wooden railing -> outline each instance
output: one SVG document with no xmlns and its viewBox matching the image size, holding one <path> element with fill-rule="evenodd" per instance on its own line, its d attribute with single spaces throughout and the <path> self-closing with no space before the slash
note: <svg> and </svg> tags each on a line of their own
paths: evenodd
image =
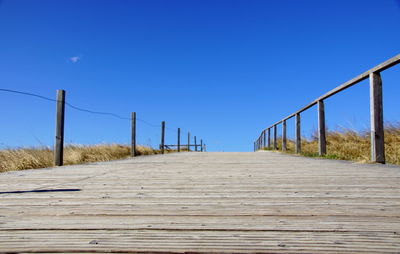
<svg viewBox="0 0 400 254">
<path fill-rule="evenodd" d="M 326 132 L 325 121 L 324 100 L 360 82 L 368 78 L 370 81 L 370 98 L 371 140 L 371 161 L 374 162 L 385 163 L 384 138 L 383 108 L 382 93 L 382 82 L 380 72 L 400 63 L 400 54 L 382 63 L 354 78 L 348 81 L 326 93 L 292 114 L 275 123 L 262 131 L 254 143 L 254 151 L 262 149 L 266 147 L 271 148 L 270 135 L 271 137 L 271 127 L 274 131 L 273 136 L 273 149 L 277 150 L 277 125 L 282 124 L 282 149 L 283 151 L 287 150 L 286 121 L 291 118 L 295 117 L 295 152 L 300 154 L 301 150 L 300 114 L 304 111 L 318 104 L 318 151 L 320 156 L 326 155 Z"/>
</svg>

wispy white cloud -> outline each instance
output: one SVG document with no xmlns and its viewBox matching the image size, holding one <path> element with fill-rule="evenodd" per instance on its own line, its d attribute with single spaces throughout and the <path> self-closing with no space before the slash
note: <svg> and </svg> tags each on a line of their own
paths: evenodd
<svg viewBox="0 0 400 254">
<path fill-rule="evenodd" d="M 80 56 L 72 56 L 74 57 L 70 57 L 69 60 L 70 61 L 73 63 L 77 63 L 80 59 Z"/>
</svg>

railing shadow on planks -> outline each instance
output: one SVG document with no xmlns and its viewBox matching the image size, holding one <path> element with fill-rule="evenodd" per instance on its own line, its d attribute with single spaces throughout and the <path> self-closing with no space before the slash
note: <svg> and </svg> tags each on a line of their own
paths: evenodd
<svg viewBox="0 0 400 254">
<path fill-rule="evenodd" d="M 262 149 L 266 147 L 271 148 L 271 128 L 273 128 L 273 149 L 277 150 L 277 125 L 282 124 L 282 151 L 288 150 L 287 149 L 286 121 L 291 118 L 295 117 L 295 153 L 300 153 L 301 151 L 300 113 L 310 108 L 315 105 L 318 105 L 318 152 L 320 156 L 326 155 L 326 134 L 325 119 L 324 100 L 360 82 L 368 78 L 370 82 L 370 107 L 371 157 L 371 162 L 385 163 L 384 136 L 383 106 L 382 91 L 382 82 L 380 73 L 389 68 L 400 63 L 400 53 L 384 62 L 367 71 L 335 88 L 314 100 L 310 103 L 297 111 L 268 127 L 262 130 L 260 134 L 254 143 L 254 151 Z"/>
</svg>

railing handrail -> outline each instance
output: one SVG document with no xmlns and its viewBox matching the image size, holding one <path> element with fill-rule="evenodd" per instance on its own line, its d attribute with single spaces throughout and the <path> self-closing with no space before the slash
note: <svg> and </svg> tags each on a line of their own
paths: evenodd
<svg viewBox="0 0 400 254">
<path fill-rule="evenodd" d="M 371 73 L 380 72 L 400 63 L 400 54 L 397 55 L 382 63 L 376 66 L 356 77 L 340 85 L 321 96 L 314 100 L 310 103 L 303 107 L 299 110 L 283 119 L 262 130 L 261 132 L 281 123 L 284 121 L 289 119 L 293 117 L 297 114 L 301 113 L 315 105 L 320 101 L 328 98 L 354 85 L 368 78 Z"/>
<path fill-rule="evenodd" d="M 371 106 L 373 103 L 375 108 L 371 108 L 371 112 L 374 109 L 374 114 L 371 113 L 371 117 L 376 117 L 375 121 L 382 122 L 383 118 L 382 107 L 382 91 L 381 87 L 382 83 L 380 77 L 380 72 L 385 70 L 400 63 L 400 54 L 397 55 L 374 67 L 352 79 L 340 85 L 319 97 L 300 109 L 286 117 L 277 122 L 262 130 L 255 143 L 255 151 L 257 146 L 260 147 L 260 143 L 264 145 L 263 142 L 265 143 L 265 132 L 278 125 L 285 122 L 287 120 L 299 115 L 306 110 L 317 104 L 319 105 L 321 113 L 320 117 L 322 118 L 323 122 L 321 126 L 325 127 L 324 112 L 324 108 L 323 101 L 328 98 L 370 77 L 371 81 L 371 86 L 375 86 L 371 90 Z M 383 132 L 383 123 L 379 123 L 378 125 L 374 122 L 375 125 L 373 129 L 371 124 L 371 131 L 375 131 L 375 128 L 382 129 L 382 130 L 378 130 Z M 264 141 L 261 139 L 264 134 Z M 300 125 L 300 119 L 298 119 L 299 123 Z M 325 129 L 323 134 L 325 136 Z M 374 74 L 378 74 L 375 77 Z"/>
</svg>

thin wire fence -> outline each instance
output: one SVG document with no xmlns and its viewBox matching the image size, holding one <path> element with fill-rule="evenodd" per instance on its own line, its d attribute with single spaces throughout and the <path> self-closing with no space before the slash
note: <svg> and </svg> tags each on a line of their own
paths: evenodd
<svg viewBox="0 0 400 254">
<path fill-rule="evenodd" d="M 96 115 L 101 115 L 113 117 L 119 119 L 119 120 L 130 121 L 132 120 L 132 118 L 123 116 L 114 112 L 110 112 L 98 111 L 77 106 L 70 103 L 66 100 L 64 102 L 66 106 L 74 110 L 91 114 Z M 0 92 L 12 93 L 17 94 L 38 98 L 44 100 L 58 103 L 58 100 L 30 92 L 16 90 L 3 88 L 0 88 Z M 136 117 L 136 120 L 152 128 L 156 128 L 161 129 L 161 124 L 155 124 L 141 118 Z M 169 133 L 177 134 L 177 129 L 179 128 L 174 129 L 166 126 L 165 128 Z M 157 132 L 154 133 L 156 143 L 161 139 L 161 135 Z M 184 132 L 188 132 L 185 128 L 180 128 L 182 133 Z M 146 140 L 152 140 L 150 137 Z M 153 143 L 152 141 L 148 143 Z"/>
</svg>

